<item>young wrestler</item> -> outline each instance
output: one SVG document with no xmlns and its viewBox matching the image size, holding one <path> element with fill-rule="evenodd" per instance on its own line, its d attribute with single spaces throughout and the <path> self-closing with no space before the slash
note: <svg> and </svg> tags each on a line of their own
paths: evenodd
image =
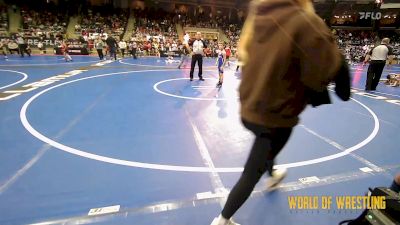
<svg viewBox="0 0 400 225">
<path fill-rule="evenodd" d="M 226 57 L 226 52 L 222 43 L 219 43 L 219 48 L 218 55 L 216 63 L 218 67 L 219 79 L 219 80 L 216 86 L 219 87 L 221 87 L 223 83 L 223 79 L 224 67 L 226 62 L 227 56 Z"/>
</svg>

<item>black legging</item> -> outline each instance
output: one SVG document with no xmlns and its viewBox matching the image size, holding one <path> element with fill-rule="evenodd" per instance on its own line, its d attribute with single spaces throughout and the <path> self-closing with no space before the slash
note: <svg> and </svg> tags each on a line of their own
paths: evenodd
<svg viewBox="0 0 400 225">
<path fill-rule="evenodd" d="M 386 61 L 382 61 L 381 60 L 377 61 L 371 61 L 369 67 L 368 66 L 367 79 L 365 89 L 366 90 L 376 90 L 377 85 L 378 85 L 384 68 L 386 63 Z"/>
<path fill-rule="evenodd" d="M 136 54 L 137 50 L 136 48 L 132 48 L 131 53 L 134 59 L 138 59 L 137 58 Z"/>
<path fill-rule="evenodd" d="M 103 51 L 103 49 L 97 49 L 98 55 L 101 61 L 102 59 L 103 61 L 104 56 Z"/>
<path fill-rule="evenodd" d="M 110 57 L 115 59 L 116 60 L 117 60 L 116 51 L 116 47 L 110 47 L 109 51 L 110 55 Z"/>
<path fill-rule="evenodd" d="M 292 128 L 269 128 L 244 121 L 243 122 L 244 126 L 255 134 L 256 137 L 249 156 L 245 165 L 244 170 L 239 180 L 230 192 L 226 203 L 222 212 L 222 216 L 227 219 L 231 218 L 234 214 L 243 204 L 248 198 L 261 177 L 267 170 L 270 176 L 273 170 L 274 160 L 287 142 L 292 131 Z"/>
<path fill-rule="evenodd" d="M 202 78 L 202 72 L 203 56 L 200 54 L 194 54 L 192 57 L 191 68 L 190 72 L 190 76 L 191 80 L 193 78 L 194 68 L 196 64 L 196 62 L 198 62 L 199 72 L 198 74 L 199 78 Z"/>
</svg>

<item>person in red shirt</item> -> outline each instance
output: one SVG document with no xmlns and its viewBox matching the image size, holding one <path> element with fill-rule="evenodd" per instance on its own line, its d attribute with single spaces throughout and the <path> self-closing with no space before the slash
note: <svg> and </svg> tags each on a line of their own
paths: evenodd
<svg viewBox="0 0 400 225">
<path fill-rule="evenodd" d="M 225 49 L 226 55 L 226 61 L 228 65 L 229 67 L 230 65 L 229 59 L 231 55 L 231 50 L 229 45 L 227 45 Z"/>
</svg>

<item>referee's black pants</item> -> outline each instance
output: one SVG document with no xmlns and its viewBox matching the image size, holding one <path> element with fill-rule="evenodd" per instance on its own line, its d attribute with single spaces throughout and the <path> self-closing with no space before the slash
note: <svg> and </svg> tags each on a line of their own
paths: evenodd
<svg viewBox="0 0 400 225">
<path fill-rule="evenodd" d="M 376 90 L 376 88 L 380 80 L 383 70 L 385 66 L 386 62 L 385 60 L 372 60 L 368 68 L 366 85 L 365 88 L 365 90 Z"/>
<path fill-rule="evenodd" d="M 194 54 L 192 57 L 191 67 L 190 74 L 190 78 L 193 79 L 194 67 L 195 69 L 196 62 L 198 62 L 199 71 L 198 75 L 201 80 L 202 76 L 202 72 L 203 56 L 200 54 Z"/>
<path fill-rule="evenodd" d="M 285 145 L 289 138 L 292 131 L 292 127 L 284 128 L 269 128 L 242 120 L 244 125 L 244 126 L 255 134 L 256 137 L 249 156 L 245 165 L 244 170 L 239 180 L 232 189 L 222 212 L 222 216 L 227 219 L 231 218 L 234 214 L 243 204 L 248 198 L 261 177 L 264 173 L 268 171 L 269 175 L 272 175 L 274 160 Z"/>
<path fill-rule="evenodd" d="M 24 57 L 24 53 L 27 53 L 29 57 L 30 56 L 32 55 L 28 52 L 27 48 L 27 44 L 18 44 L 19 50 L 19 54 L 20 52 L 21 57 Z"/>
</svg>

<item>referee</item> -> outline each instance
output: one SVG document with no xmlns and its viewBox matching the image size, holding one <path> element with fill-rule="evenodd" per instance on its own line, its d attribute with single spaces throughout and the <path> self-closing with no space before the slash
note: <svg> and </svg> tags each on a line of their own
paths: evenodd
<svg viewBox="0 0 400 225">
<path fill-rule="evenodd" d="M 203 40 L 201 40 L 201 34 L 202 33 L 198 32 L 196 34 L 196 40 L 194 41 L 192 45 L 193 47 L 193 52 L 191 65 L 190 76 L 190 81 L 194 80 L 193 79 L 194 67 L 195 69 L 196 62 L 198 62 L 199 72 L 198 74 L 199 78 L 200 81 L 204 81 L 203 77 L 202 76 L 202 70 L 203 58 L 204 50 L 206 47 L 206 46 Z"/>
<path fill-rule="evenodd" d="M 393 52 L 392 48 L 388 45 L 391 39 L 387 38 L 382 39 L 382 40 L 380 45 L 372 49 L 367 55 L 364 61 L 364 64 L 368 62 L 370 59 L 370 64 L 368 68 L 366 85 L 365 88 L 366 91 L 375 90 L 378 84 L 382 74 L 384 68 L 386 63 L 386 60 L 389 59 L 389 61 L 393 60 Z"/>
</svg>

